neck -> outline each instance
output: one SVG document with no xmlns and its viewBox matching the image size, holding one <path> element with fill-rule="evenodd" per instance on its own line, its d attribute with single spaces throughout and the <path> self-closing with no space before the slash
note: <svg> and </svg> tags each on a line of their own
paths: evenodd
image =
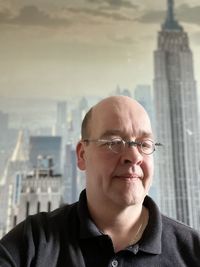
<svg viewBox="0 0 200 267">
<path fill-rule="evenodd" d="M 137 220 L 141 213 L 142 208 L 142 204 L 139 204 L 127 206 L 120 206 L 108 200 L 103 201 L 105 200 L 102 199 L 98 201 L 96 200 L 98 199 L 94 199 L 90 198 L 87 194 L 88 207 L 91 215 L 94 221 L 100 229 L 106 228 L 112 225 L 114 225 L 118 227 L 120 227 L 120 225 L 129 225 L 129 220 L 130 222 L 131 223 L 137 221 Z"/>
<path fill-rule="evenodd" d="M 98 205 L 98 210 L 95 205 L 91 205 L 88 202 L 88 207 L 92 218 L 95 223 L 100 230 L 105 234 L 109 235 L 111 238 L 116 252 L 132 244 L 137 242 L 141 237 L 146 226 L 148 222 L 148 210 L 140 204 L 136 205 L 129 206 L 122 209 L 114 207 L 111 207 L 107 204 Z"/>
</svg>

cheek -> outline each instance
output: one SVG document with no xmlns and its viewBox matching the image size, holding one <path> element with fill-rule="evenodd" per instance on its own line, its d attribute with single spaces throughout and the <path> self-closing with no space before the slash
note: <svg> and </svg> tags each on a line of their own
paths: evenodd
<svg viewBox="0 0 200 267">
<path fill-rule="evenodd" d="M 92 172 L 92 174 L 96 176 L 100 175 L 109 176 L 113 173 L 118 164 L 119 160 L 119 158 L 118 157 L 114 157 L 112 154 L 108 153 L 103 153 L 97 152 L 95 153 L 91 154 L 86 157 L 86 170 L 88 174 Z"/>
<path fill-rule="evenodd" d="M 142 164 L 141 166 L 143 170 L 144 174 L 144 177 L 149 178 L 147 179 L 152 179 L 154 171 L 154 161 L 153 157 L 149 157 L 151 158 L 146 158 Z"/>
</svg>

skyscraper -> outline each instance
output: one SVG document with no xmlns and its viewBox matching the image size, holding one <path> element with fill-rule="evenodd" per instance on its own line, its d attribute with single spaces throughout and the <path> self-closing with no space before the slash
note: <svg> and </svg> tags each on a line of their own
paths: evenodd
<svg viewBox="0 0 200 267">
<path fill-rule="evenodd" d="M 13 206 L 11 214 L 11 218 L 12 226 L 13 227 L 18 223 L 25 219 L 29 215 L 34 214 L 38 212 L 45 211 L 50 211 L 55 209 L 59 207 L 62 203 L 62 195 L 63 191 L 62 182 L 62 176 L 59 174 L 54 174 L 53 167 L 54 163 L 52 157 L 46 157 L 40 156 L 38 160 L 38 164 L 34 171 L 26 175 L 18 174 L 16 176 L 15 190 L 14 191 Z"/>
<path fill-rule="evenodd" d="M 13 225 L 12 220 L 12 211 L 15 204 L 18 200 L 20 193 L 20 187 L 21 177 L 28 169 L 28 161 L 24 139 L 24 133 L 21 131 L 19 131 L 18 139 L 17 140 L 16 145 L 11 156 L 8 160 L 6 165 L 2 179 L 0 181 L 0 201 L 1 205 L 0 214 L 0 236 L 5 233 L 11 229 Z"/>
<path fill-rule="evenodd" d="M 133 94 L 135 99 L 145 108 L 149 115 L 152 121 L 153 119 L 153 113 L 152 96 L 152 91 L 150 85 L 140 84 L 135 87 L 134 92 Z"/>
<path fill-rule="evenodd" d="M 157 49 L 154 54 L 154 69 L 155 73 L 154 86 L 154 94 L 157 129 L 157 139 L 164 145 L 160 152 L 158 152 L 159 156 L 158 163 L 159 170 L 157 175 L 160 182 L 160 204 L 163 212 L 196 228 L 200 227 L 200 194 L 199 155 L 200 151 L 199 147 L 199 125 L 197 95 L 196 83 L 194 78 L 193 63 L 193 56 L 189 46 L 189 42 L 187 34 L 174 17 L 174 0 L 167 0 L 168 6 L 166 19 L 162 26 L 162 28 L 158 35 L 158 40 Z"/>
<path fill-rule="evenodd" d="M 8 123 L 9 117 L 8 119 L 8 114 L 1 111 L 0 112 L 0 121 L 1 129 L 0 133 L 3 134 L 1 133 L 8 130 Z"/>
<path fill-rule="evenodd" d="M 61 136 L 66 135 L 67 127 L 67 103 L 63 101 L 62 102 L 58 102 L 57 105 L 57 111 L 56 128 L 56 135 L 57 135 Z"/>
</svg>

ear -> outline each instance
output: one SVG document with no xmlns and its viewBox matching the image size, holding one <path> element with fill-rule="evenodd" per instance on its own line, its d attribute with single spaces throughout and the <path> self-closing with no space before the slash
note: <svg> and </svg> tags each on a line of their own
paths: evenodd
<svg viewBox="0 0 200 267">
<path fill-rule="evenodd" d="M 80 170 L 84 171 L 85 169 L 85 148 L 83 142 L 79 142 L 76 147 L 76 148 L 77 164 Z"/>
</svg>

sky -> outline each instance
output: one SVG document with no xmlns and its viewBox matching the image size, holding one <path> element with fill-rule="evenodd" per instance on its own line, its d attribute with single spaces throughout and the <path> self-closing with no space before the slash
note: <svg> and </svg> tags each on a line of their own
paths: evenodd
<svg viewBox="0 0 200 267">
<path fill-rule="evenodd" d="M 37 98 L 67 99 L 72 96 L 93 95 L 106 96 L 118 86 L 122 89 L 128 88 L 132 91 L 139 84 L 147 84 L 152 86 L 153 80 L 153 52 L 157 47 L 157 35 L 166 16 L 167 0 L 84 0 L 0 0 L 0 30 L 1 34 L 0 49 L 0 97 Z M 175 0 L 175 11 L 176 17 L 189 35 L 190 45 L 194 58 L 195 77 L 199 85 L 200 61 L 200 5 L 199 0 Z"/>
</svg>

